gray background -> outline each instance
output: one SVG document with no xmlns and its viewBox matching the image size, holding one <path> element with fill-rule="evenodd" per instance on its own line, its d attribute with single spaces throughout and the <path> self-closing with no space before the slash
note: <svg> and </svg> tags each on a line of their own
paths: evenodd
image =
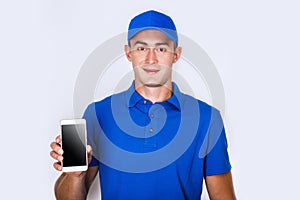
<svg viewBox="0 0 300 200">
<path fill-rule="evenodd" d="M 197 42 L 210 56 L 219 72 L 224 85 L 226 100 L 226 111 L 224 117 L 228 134 L 229 148 L 233 169 L 234 186 L 239 199 L 299 199 L 297 188 L 299 176 L 298 145 L 299 104 L 300 96 L 296 88 L 299 83 L 299 47 L 300 43 L 299 12 L 299 4 L 296 0 L 276 1 L 267 0 L 237 1 L 193 1 L 185 0 L 163 1 L 159 0 L 135 2 L 129 0 L 115 1 L 83 1 L 33 0 L 25 1 L 0 1 L 0 64 L 1 68 L 0 79 L 1 103 L 1 147 L 2 156 L 1 169 L 2 173 L 0 181 L 2 187 L 0 199 L 54 199 L 53 189 L 55 181 L 59 174 L 53 170 L 49 144 L 59 132 L 59 120 L 73 117 L 73 92 L 76 78 L 83 63 L 91 52 L 103 42 L 126 30 L 130 18 L 142 11 L 149 9 L 157 9 L 165 12 L 172 16 L 180 32 Z M 97 199 L 99 185 L 95 184 L 89 199 Z M 203 199 L 208 199 L 205 194 Z M 203 94 L 205 100 L 207 95 Z"/>
</svg>

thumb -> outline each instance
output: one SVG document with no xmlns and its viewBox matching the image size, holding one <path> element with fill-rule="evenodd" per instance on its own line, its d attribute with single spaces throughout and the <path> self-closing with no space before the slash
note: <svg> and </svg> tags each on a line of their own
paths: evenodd
<svg viewBox="0 0 300 200">
<path fill-rule="evenodd" d="M 88 163 L 90 163 L 92 159 L 92 147 L 89 145 L 87 145 L 88 161 Z"/>
</svg>

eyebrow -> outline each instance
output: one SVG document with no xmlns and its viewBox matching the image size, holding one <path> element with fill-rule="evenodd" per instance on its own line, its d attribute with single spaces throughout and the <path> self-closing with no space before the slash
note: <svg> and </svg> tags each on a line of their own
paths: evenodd
<svg viewBox="0 0 300 200">
<path fill-rule="evenodd" d="M 156 45 L 154 46 L 159 46 L 164 45 L 169 46 L 169 43 L 167 42 L 159 42 L 154 44 Z M 147 47 L 148 43 L 141 41 L 137 41 L 132 45 L 134 46 L 139 44 L 144 45 L 146 45 Z"/>
</svg>

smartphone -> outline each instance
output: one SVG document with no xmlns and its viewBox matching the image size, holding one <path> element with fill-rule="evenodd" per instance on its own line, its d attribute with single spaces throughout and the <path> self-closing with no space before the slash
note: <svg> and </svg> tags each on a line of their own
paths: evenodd
<svg viewBox="0 0 300 200">
<path fill-rule="evenodd" d="M 84 119 L 63 119 L 65 120 L 61 120 L 61 137 L 62 139 L 61 146 L 64 152 L 63 154 L 62 169 L 63 172 L 65 172 L 86 171 L 88 166 L 87 149 L 87 143 L 86 124 L 86 120 Z"/>
</svg>

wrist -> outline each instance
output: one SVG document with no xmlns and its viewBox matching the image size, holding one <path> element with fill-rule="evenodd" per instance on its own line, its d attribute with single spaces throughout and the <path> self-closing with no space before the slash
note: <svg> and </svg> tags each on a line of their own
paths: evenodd
<svg viewBox="0 0 300 200">
<path fill-rule="evenodd" d="M 64 173 L 68 175 L 66 176 L 77 178 L 81 178 L 85 177 L 86 172 L 84 171 L 82 172 L 66 172 Z"/>
</svg>

